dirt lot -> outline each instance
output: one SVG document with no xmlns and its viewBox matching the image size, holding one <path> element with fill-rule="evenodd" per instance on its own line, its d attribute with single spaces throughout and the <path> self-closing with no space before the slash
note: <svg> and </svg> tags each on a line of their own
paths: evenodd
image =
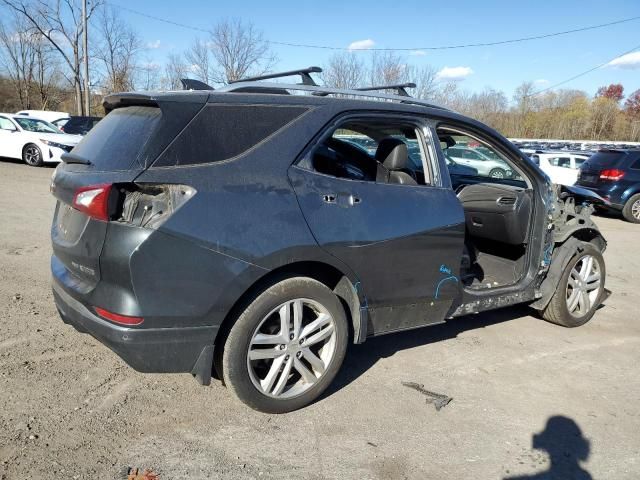
<svg viewBox="0 0 640 480">
<path fill-rule="evenodd" d="M 637 290 L 640 285 L 639 227 L 615 218 L 597 218 L 610 246 L 606 253 L 609 287 L 614 293 L 590 323 L 578 329 L 565 329 L 537 320 L 525 306 L 451 321 L 444 325 L 380 338 L 351 348 L 336 386 L 320 401 L 301 411 L 278 417 L 247 410 L 218 383 L 202 388 L 188 375 L 145 375 L 133 371 L 103 345 L 63 324 L 56 314 L 49 286 L 49 228 L 54 202 L 47 189 L 52 168 L 37 169 L 6 161 L 0 164 L 0 479 L 44 478 L 122 478 L 127 466 L 151 467 L 165 479 L 192 478 L 372 478 L 478 478 L 579 478 L 587 470 L 595 479 L 637 479 L 640 475 L 640 322 Z M 452 396 L 455 400 L 438 412 L 420 393 L 401 386 L 402 380 L 423 383 L 426 388 Z M 550 470 L 551 476 L 534 476 Z"/>
</svg>

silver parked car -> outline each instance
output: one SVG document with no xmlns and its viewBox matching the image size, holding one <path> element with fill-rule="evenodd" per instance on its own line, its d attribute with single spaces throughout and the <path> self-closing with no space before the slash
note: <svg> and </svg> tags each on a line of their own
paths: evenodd
<svg viewBox="0 0 640 480">
<path fill-rule="evenodd" d="M 463 146 L 452 146 L 444 150 L 445 156 L 460 165 L 471 167 L 477 170 L 478 175 L 496 178 L 512 178 L 513 172 L 505 162 L 499 159 L 495 159 L 475 148 Z"/>
</svg>

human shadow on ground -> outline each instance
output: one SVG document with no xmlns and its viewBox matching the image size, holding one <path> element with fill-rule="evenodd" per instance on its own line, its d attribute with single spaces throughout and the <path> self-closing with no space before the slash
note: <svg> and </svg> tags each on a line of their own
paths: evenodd
<svg viewBox="0 0 640 480">
<path fill-rule="evenodd" d="M 588 459 L 590 452 L 590 441 L 583 434 L 580 428 L 575 421 L 567 417 L 558 415 L 550 417 L 543 431 L 533 435 L 532 444 L 532 449 L 547 452 L 550 462 L 548 470 L 528 475 L 505 477 L 505 480 L 591 480 L 592 476 L 580 464 Z"/>
</svg>

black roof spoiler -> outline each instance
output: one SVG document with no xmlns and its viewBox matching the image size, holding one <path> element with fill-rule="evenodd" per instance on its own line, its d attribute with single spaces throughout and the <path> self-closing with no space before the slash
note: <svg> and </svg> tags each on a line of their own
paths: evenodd
<svg viewBox="0 0 640 480">
<path fill-rule="evenodd" d="M 249 82 L 272 79 L 298 75 L 300 75 L 302 85 L 317 86 L 317 84 L 310 75 L 310 73 L 321 73 L 322 69 L 316 66 L 312 66 L 307 68 L 282 72 L 262 75 L 261 76 L 249 77 L 229 82 L 230 83 Z"/>
<path fill-rule="evenodd" d="M 215 89 L 214 88 L 205 83 L 198 80 L 192 79 L 180 79 L 183 86 L 183 90 L 207 90 L 211 91 Z"/>
</svg>

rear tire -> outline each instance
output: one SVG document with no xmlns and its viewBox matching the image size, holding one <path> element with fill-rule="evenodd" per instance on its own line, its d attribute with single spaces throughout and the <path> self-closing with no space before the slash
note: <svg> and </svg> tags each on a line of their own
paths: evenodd
<svg viewBox="0 0 640 480">
<path fill-rule="evenodd" d="M 604 292 L 606 273 L 605 263 L 601 253 L 596 247 L 589 243 L 582 243 L 581 248 L 568 263 L 563 272 L 555 292 L 546 308 L 542 312 L 543 318 L 548 321 L 566 327 L 575 327 L 583 325 L 591 319 L 600 305 Z M 591 258 L 591 266 L 588 265 Z"/>
<path fill-rule="evenodd" d="M 633 223 L 640 223 L 640 194 L 635 194 L 627 201 L 622 211 L 622 214 L 625 219 L 626 220 Z"/>
<path fill-rule="evenodd" d="M 225 383 L 241 401 L 253 409 L 267 413 L 285 413 L 304 407 L 316 399 L 330 384 L 339 370 L 345 356 L 349 334 L 345 311 L 337 296 L 323 284 L 307 277 L 296 277 L 280 281 L 259 294 L 240 315 L 230 330 L 225 342 L 222 361 L 222 372 Z"/>
<path fill-rule="evenodd" d="M 44 163 L 41 150 L 37 145 L 31 143 L 23 146 L 22 157 L 23 161 L 29 166 L 38 167 L 42 166 Z"/>
</svg>

